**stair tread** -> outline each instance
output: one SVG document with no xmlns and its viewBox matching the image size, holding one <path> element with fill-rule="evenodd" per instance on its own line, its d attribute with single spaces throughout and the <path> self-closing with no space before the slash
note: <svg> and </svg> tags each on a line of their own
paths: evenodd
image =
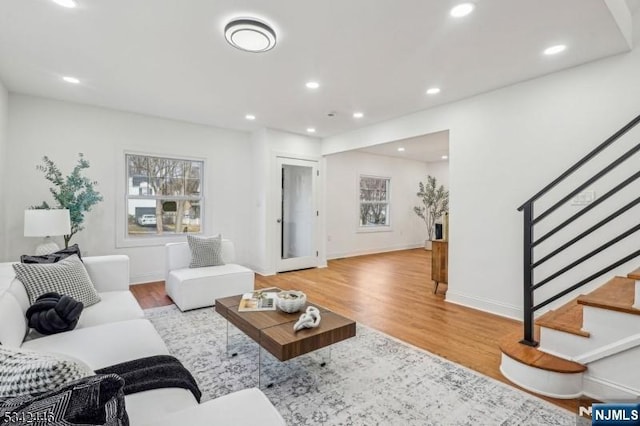
<svg viewBox="0 0 640 426">
<path fill-rule="evenodd" d="M 635 295 L 635 280 L 630 278 L 620 277 L 615 277 L 605 284 L 588 294 L 578 297 L 578 303 L 583 305 L 590 306 L 622 312 L 638 315 L 640 315 L 640 310 L 633 307 Z"/>
<path fill-rule="evenodd" d="M 516 332 L 505 336 L 500 342 L 500 348 L 503 353 L 513 359 L 526 365 L 548 371 L 566 374 L 571 374 L 580 373 L 586 371 L 587 367 L 581 364 L 543 352 L 537 348 L 532 347 L 519 343 L 522 337 L 521 332 Z M 536 328 L 537 333 L 539 328 Z"/>
<path fill-rule="evenodd" d="M 636 280 L 640 280 L 640 268 L 637 269 L 629 274 L 628 273 L 628 278 Z"/>
<path fill-rule="evenodd" d="M 574 299 L 557 309 L 546 313 L 536 320 L 536 324 L 543 327 L 565 332 L 584 337 L 589 337 L 590 333 L 586 331 L 582 330 L 583 320 L 583 305 L 578 303 L 578 299 Z"/>
</svg>

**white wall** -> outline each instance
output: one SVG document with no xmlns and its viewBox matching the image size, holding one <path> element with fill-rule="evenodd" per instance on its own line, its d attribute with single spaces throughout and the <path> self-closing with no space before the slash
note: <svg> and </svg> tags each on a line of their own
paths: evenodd
<svg viewBox="0 0 640 426">
<path fill-rule="evenodd" d="M 276 199 L 279 175 L 277 168 L 277 156 L 283 156 L 293 158 L 317 160 L 319 164 L 320 174 L 318 193 L 320 198 L 319 205 L 323 205 L 324 178 L 323 167 L 323 162 L 320 155 L 321 145 L 319 139 L 265 128 L 255 132 L 251 136 L 252 195 L 251 206 L 253 221 L 251 236 L 252 240 L 251 262 L 250 267 L 257 272 L 264 275 L 273 275 L 276 270 L 276 257 L 279 252 L 278 245 L 278 229 L 279 225 L 276 221 L 278 215 L 279 204 Z M 326 266 L 326 251 L 323 239 L 319 238 L 318 242 L 319 260 L 319 266 Z M 318 235 L 324 235 L 324 216 L 321 210 L 320 215 Z"/>
<path fill-rule="evenodd" d="M 8 242 L 6 236 L 6 229 L 5 212 L 7 203 L 5 197 L 8 184 L 8 177 L 5 173 L 7 163 L 6 158 L 6 148 L 8 137 L 8 93 L 1 80 L 0 83 L 0 200 L 4 200 L 0 205 L 0 259 L 6 258 L 6 251 L 8 246 Z"/>
<path fill-rule="evenodd" d="M 325 155 L 448 129 L 450 133 L 450 252 L 448 300 L 520 319 L 522 312 L 522 215 L 515 209 L 588 151 L 611 135 L 639 113 L 640 86 L 637 81 L 640 64 L 640 49 L 630 53 L 616 56 L 461 101 L 417 113 L 323 140 L 323 151 Z M 624 272 L 640 263 L 637 259 L 617 270 Z M 615 253 L 619 257 L 626 253 L 621 250 Z M 638 237 L 631 238 L 637 248 Z"/>
<path fill-rule="evenodd" d="M 398 158 L 353 151 L 327 156 L 326 162 L 327 258 L 336 258 L 425 246 L 426 228 L 424 222 L 413 212 L 413 208 L 419 201 L 416 195 L 419 181 L 425 181 L 428 172 L 426 163 Z M 360 174 L 391 178 L 390 229 L 379 232 L 364 232 L 359 229 L 359 178 Z"/>
<path fill-rule="evenodd" d="M 251 148 L 249 134 L 245 133 L 46 99 L 11 94 L 9 100 L 9 142 L 7 148 L 8 163 L 4 174 L 11 179 L 12 185 L 4 185 L 8 202 L 6 215 L 8 250 L 5 260 L 14 262 L 20 254 L 32 252 L 38 240 L 23 237 L 23 209 L 46 200 L 50 200 L 49 183 L 36 168 L 44 155 L 48 155 L 66 175 L 76 163 L 78 152 L 83 152 L 92 165 L 85 173 L 98 182 L 97 188 L 105 198 L 87 216 L 85 230 L 74 236 L 71 243 L 78 243 L 84 252 L 93 255 L 119 253 L 131 256 L 131 282 L 144 282 L 163 279 L 164 261 L 164 246 L 116 248 L 116 232 L 125 232 L 116 226 L 117 216 L 124 215 L 125 211 L 117 211 L 118 198 L 124 196 L 117 188 L 124 188 L 123 161 L 125 149 L 148 153 L 205 158 L 205 232 L 211 234 L 220 232 L 235 242 L 239 263 L 249 263 L 249 224 L 254 219 L 250 205 L 251 183 Z"/>
<path fill-rule="evenodd" d="M 449 190 L 449 162 L 445 160 L 446 161 L 428 162 L 426 163 L 427 175 L 430 175 L 436 178 L 438 186 L 444 186 L 445 190 Z M 426 182 L 426 177 L 422 180 Z"/>
</svg>

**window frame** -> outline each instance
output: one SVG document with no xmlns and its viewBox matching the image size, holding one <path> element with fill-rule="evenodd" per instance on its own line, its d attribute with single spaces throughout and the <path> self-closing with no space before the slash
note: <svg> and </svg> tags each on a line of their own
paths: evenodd
<svg viewBox="0 0 640 426">
<path fill-rule="evenodd" d="M 357 178 L 356 192 L 357 202 L 357 233 L 378 232 L 392 232 L 392 223 L 391 219 L 392 215 L 391 192 L 391 184 L 392 178 L 389 176 L 383 176 L 365 173 L 358 173 Z M 362 225 L 360 219 L 361 205 L 362 207 L 363 202 L 360 197 L 361 183 L 363 178 L 369 178 L 387 181 L 386 199 L 385 202 L 387 207 L 386 224 L 374 225 Z M 364 203 L 374 203 L 372 200 Z"/>
<path fill-rule="evenodd" d="M 120 156 L 120 168 L 118 176 L 118 184 L 116 189 L 119 193 L 117 206 L 116 225 L 117 232 L 116 243 L 116 248 L 155 246 L 162 246 L 167 243 L 184 241 L 186 233 L 129 235 L 129 200 L 136 199 L 155 200 L 159 199 L 170 201 L 199 199 L 200 209 L 200 232 L 189 233 L 199 235 L 206 233 L 206 213 L 205 209 L 206 189 L 206 176 L 207 162 L 205 158 L 180 155 L 169 153 L 162 153 L 147 151 L 136 151 L 124 150 Z M 129 195 L 129 177 L 128 158 L 132 155 L 182 161 L 197 162 L 201 163 L 200 182 L 200 193 L 199 197 L 183 195 L 152 195 Z"/>
</svg>

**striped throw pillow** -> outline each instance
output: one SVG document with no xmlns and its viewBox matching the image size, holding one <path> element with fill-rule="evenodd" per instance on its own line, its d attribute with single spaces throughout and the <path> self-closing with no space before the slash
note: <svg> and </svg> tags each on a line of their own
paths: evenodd
<svg viewBox="0 0 640 426">
<path fill-rule="evenodd" d="M 17 263 L 12 265 L 17 277 L 23 284 L 29 296 L 30 304 L 34 303 L 42 294 L 53 292 L 70 296 L 74 299 L 83 303 L 85 307 L 91 306 L 101 300 L 82 262 L 76 254 L 54 263 L 48 264 L 25 264 Z"/>
<path fill-rule="evenodd" d="M 200 237 L 191 235 L 187 235 L 187 239 L 191 254 L 191 261 L 189 267 L 193 268 L 224 265 L 225 264 L 222 258 L 222 237 L 220 234 L 212 237 Z"/>
</svg>

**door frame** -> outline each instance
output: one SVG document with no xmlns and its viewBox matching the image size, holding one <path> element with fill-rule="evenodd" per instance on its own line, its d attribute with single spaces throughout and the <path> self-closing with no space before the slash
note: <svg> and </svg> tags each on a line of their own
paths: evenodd
<svg viewBox="0 0 640 426">
<path fill-rule="evenodd" d="M 273 251 L 272 263 L 276 273 L 313 267 L 317 267 L 321 265 L 320 256 L 320 223 L 319 219 L 320 193 L 321 187 L 319 177 L 321 162 L 319 158 L 286 154 L 275 153 L 273 166 L 274 174 L 272 193 L 273 208 L 272 210 L 273 242 L 271 246 Z M 281 252 L 281 246 L 282 238 L 281 236 L 282 224 L 276 221 L 281 217 L 281 170 L 280 165 L 282 160 L 286 161 L 307 163 L 313 167 L 312 173 L 314 194 L 313 201 L 313 208 L 317 213 L 313 220 L 313 237 L 316 254 L 314 257 L 315 261 L 308 264 L 305 256 L 305 261 L 297 261 L 291 259 L 287 262 L 288 266 L 282 265 Z"/>
</svg>

